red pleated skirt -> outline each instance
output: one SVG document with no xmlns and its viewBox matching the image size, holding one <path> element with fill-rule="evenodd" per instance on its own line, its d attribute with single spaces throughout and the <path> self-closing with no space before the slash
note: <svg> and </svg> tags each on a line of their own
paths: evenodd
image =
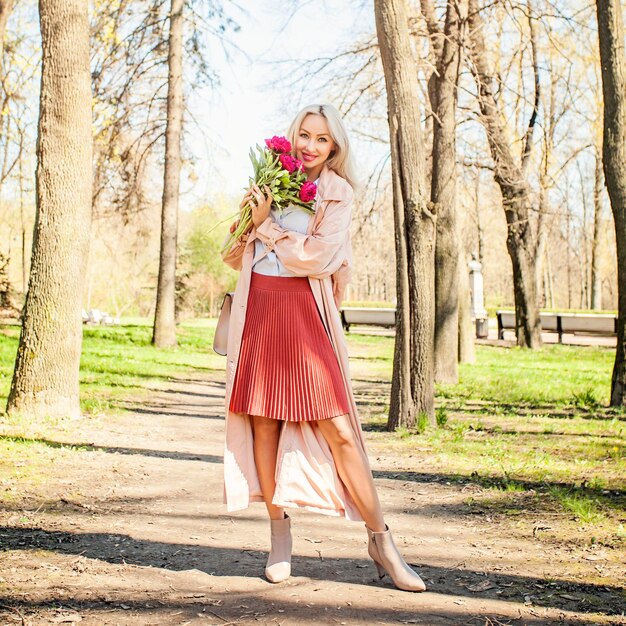
<svg viewBox="0 0 626 626">
<path fill-rule="evenodd" d="M 349 404 L 339 364 L 317 307 L 308 278 L 271 276 L 252 272 L 240 353 L 229 406 L 231 411 L 289 421 L 308 421 L 325 419 L 349 413 Z"/>
</svg>

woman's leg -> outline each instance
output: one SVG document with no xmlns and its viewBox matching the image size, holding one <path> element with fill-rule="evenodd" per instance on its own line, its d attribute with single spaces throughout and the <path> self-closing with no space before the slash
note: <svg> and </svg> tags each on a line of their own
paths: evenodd
<svg viewBox="0 0 626 626">
<path fill-rule="evenodd" d="M 347 415 L 315 421 L 330 447 L 340 477 L 356 504 L 368 528 L 375 532 L 383 532 L 386 528 L 381 507 L 367 458 L 356 438 Z"/>
<path fill-rule="evenodd" d="M 389 530 L 384 521 L 380 504 L 367 458 L 356 438 L 347 415 L 316 422 L 329 445 L 340 477 L 346 486 L 357 506 L 365 522 L 368 535 L 368 552 L 375 563 L 381 577 L 388 573 L 397 588 L 409 591 L 423 591 L 427 588 L 417 573 L 408 566 L 398 551 Z"/>
<path fill-rule="evenodd" d="M 254 441 L 253 445 L 255 462 L 258 476 L 265 503 L 270 517 L 271 531 L 271 547 L 265 569 L 265 576 L 271 582 L 276 583 L 281 582 L 289 578 L 291 571 L 291 560 L 292 542 L 290 525 L 291 519 L 285 515 L 283 509 L 272 504 L 273 497 L 275 490 L 275 475 L 278 444 L 282 422 L 278 420 L 260 416 L 251 416 L 252 421 Z"/>
<path fill-rule="evenodd" d="M 285 518 L 283 508 L 273 506 L 272 501 L 275 489 L 275 476 L 279 435 L 282 421 L 262 416 L 251 416 L 254 440 L 253 446 L 255 463 L 263 496 L 270 518 L 276 520 Z"/>
</svg>

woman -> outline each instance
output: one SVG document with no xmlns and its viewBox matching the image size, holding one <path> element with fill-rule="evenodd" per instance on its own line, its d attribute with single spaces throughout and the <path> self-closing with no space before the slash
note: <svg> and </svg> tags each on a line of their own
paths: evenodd
<svg viewBox="0 0 626 626">
<path fill-rule="evenodd" d="M 291 567 L 291 521 L 284 511 L 287 506 L 365 521 L 368 537 L 368 551 L 382 578 L 387 571 L 397 588 L 422 592 L 426 585 L 399 555 L 382 513 L 365 450 L 363 437 L 351 388 L 346 345 L 338 310 L 351 272 L 350 230 L 354 176 L 347 133 L 335 107 L 315 104 L 300 111 L 287 132 L 296 158 L 301 159 L 307 178 L 318 186 L 314 215 L 294 206 L 279 214 L 271 208 L 272 198 L 267 187 L 263 191 L 254 185 L 243 198 L 240 207 L 251 204 L 253 225 L 223 256 L 225 262 L 241 272 L 233 299 L 228 341 L 226 393 L 226 439 L 224 461 L 224 497 L 229 511 L 246 508 L 251 501 L 264 501 L 271 519 L 271 547 L 264 575 L 273 583 L 289 578 Z"/>
</svg>

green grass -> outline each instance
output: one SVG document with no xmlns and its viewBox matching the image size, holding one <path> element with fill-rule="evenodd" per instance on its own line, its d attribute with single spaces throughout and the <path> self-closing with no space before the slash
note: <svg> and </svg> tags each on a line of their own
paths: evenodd
<svg viewBox="0 0 626 626">
<path fill-rule="evenodd" d="M 195 372 L 220 372 L 224 368 L 225 358 L 213 353 L 212 344 L 216 320 L 189 320 L 180 324 L 177 332 L 178 344 L 177 348 L 157 349 L 151 345 L 152 328 L 147 319 L 135 318 L 130 325 L 123 319 L 124 325 L 113 327 L 84 326 L 80 375 L 81 391 L 81 410 L 87 413 L 103 412 L 115 409 L 122 400 L 146 393 L 146 385 L 165 381 L 171 377 L 191 375 Z M 19 335 L 19 328 L 15 326 L 0 326 L 0 407 L 4 407 L 8 396 Z"/>
<path fill-rule="evenodd" d="M 442 399 L 456 400 L 460 404 L 473 400 L 491 403 L 513 410 L 520 404 L 543 405 L 562 405 L 582 404 L 598 406 L 608 402 L 610 387 L 610 378 L 614 357 L 614 350 L 601 347 L 575 346 L 551 344 L 536 352 L 515 347 L 476 346 L 476 364 L 460 364 L 460 383 L 456 385 L 437 385 L 437 396 Z M 348 332 L 347 339 L 350 353 L 352 375 L 358 378 L 389 380 L 392 374 L 394 337 L 363 335 Z"/>
<path fill-rule="evenodd" d="M 563 509 L 574 515 L 576 519 L 585 524 L 595 524 L 604 521 L 606 517 L 602 510 L 602 504 L 597 498 L 593 498 L 561 487 L 551 487 L 549 490 L 550 495 L 562 505 Z"/>
<path fill-rule="evenodd" d="M 0 502 L 9 502 L 19 499 L 21 494 L 21 488 L 26 485 L 32 486 L 41 484 L 46 480 L 47 468 L 53 460 L 53 451 L 49 449 L 44 444 L 20 437 L 2 437 L 0 439 Z"/>
<path fill-rule="evenodd" d="M 537 352 L 516 348 L 504 348 L 489 346 L 480 346 L 477 352 L 477 363 L 472 365 L 462 365 L 460 369 L 460 385 L 439 387 L 439 394 L 495 402 L 502 405 L 523 403 L 564 405 L 571 403 L 575 394 L 588 393 L 600 399 L 608 399 L 610 375 L 614 357 L 613 351 L 605 348 L 550 345 Z"/>
</svg>

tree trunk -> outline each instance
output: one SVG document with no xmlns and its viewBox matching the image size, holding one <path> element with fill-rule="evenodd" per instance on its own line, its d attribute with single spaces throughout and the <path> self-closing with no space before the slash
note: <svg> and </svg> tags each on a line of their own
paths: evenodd
<svg viewBox="0 0 626 626">
<path fill-rule="evenodd" d="M 387 94 L 391 152 L 394 181 L 394 198 L 405 219 L 405 230 L 399 234 L 406 240 L 408 288 L 408 304 L 399 288 L 398 295 L 398 309 L 403 308 L 399 317 L 408 316 L 410 333 L 410 383 L 412 406 L 405 406 L 406 412 L 389 414 L 388 429 L 394 429 L 399 426 L 415 427 L 417 416 L 423 414 L 434 424 L 434 250 L 436 218 L 428 204 L 425 188 L 425 161 L 419 109 L 417 76 L 409 42 L 405 0 L 375 0 L 376 27 L 385 77 Z M 394 363 L 394 367 L 406 357 L 402 355 Z"/>
<path fill-rule="evenodd" d="M 183 38 L 183 8 L 184 0 L 171 0 L 168 61 L 167 127 L 166 134 L 164 184 L 162 202 L 161 235 L 160 258 L 155 316 L 152 343 L 159 347 L 176 346 L 176 276 L 178 207 L 181 163 L 180 148 L 183 109 L 182 68 Z"/>
<path fill-rule="evenodd" d="M 626 336 L 625 332 L 626 316 L 626 56 L 624 52 L 624 32 L 621 2 L 617 0 L 596 0 L 604 107 L 603 156 L 604 175 L 614 217 L 616 234 L 618 281 L 618 326 L 616 355 L 612 378 L 611 399 L 611 406 L 626 406 Z"/>
<path fill-rule="evenodd" d="M 593 234 L 591 250 L 591 309 L 596 310 L 602 310 L 602 281 L 600 265 L 601 234 L 603 231 L 603 217 L 602 194 L 603 181 L 602 172 L 602 160 L 599 147 L 596 145 L 596 150 L 594 190 L 594 207 Z"/>
<path fill-rule="evenodd" d="M 531 205 L 530 191 L 522 166 L 528 161 L 529 137 L 525 140 L 524 161 L 521 166 L 516 164 L 506 138 L 503 122 L 504 116 L 501 112 L 493 91 L 494 78 L 488 66 L 486 48 L 482 32 L 482 20 L 479 13 L 478 0 L 469 0 L 470 56 L 477 85 L 482 124 L 485 128 L 494 165 L 494 178 L 501 190 L 507 225 L 507 248 L 512 262 L 517 344 L 522 347 L 537 348 L 541 346 L 541 340 L 535 266 L 535 243 L 530 221 Z"/>
<path fill-rule="evenodd" d="M 3 71 L 3 55 L 6 27 L 9 16 L 14 6 L 15 0 L 0 0 L 0 82 L 2 81 L 4 76 Z"/>
<path fill-rule="evenodd" d="M 79 367 L 82 338 L 82 299 L 84 283 L 84 268 L 88 250 L 91 217 L 92 145 L 88 6 L 81 0 L 40 0 L 39 7 L 42 42 L 42 66 L 36 178 L 37 202 L 29 284 L 23 316 L 22 328 L 7 409 L 8 413 L 21 412 L 36 416 L 76 416 L 80 415 L 79 396 Z"/>
<path fill-rule="evenodd" d="M 433 142 L 430 196 L 437 213 L 435 260 L 435 378 L 436 382 L 458 383 L 459 309 L 459 235 L 456 200 L 456 112 L 457 90 L 461 56 L 460 31 L 462 21 L 467 15 L 467 0 L 461 0 L 458 4 L 453 0 L 448 0 L 442 45 L 434 46 L 437 58 L 437 71 L 431 75 L 431 104 L 433 111 Z M 427 23 L 433 41 L 441 40 L 441 33 L 437 25 L 433 5 L 424 1 L 421 8 L 431 13 Z"/>
<path fill-rule="evenodd" d="M 396 310 L 394 355 L 388 429 L 392 430 L 401 424 L 406 424 L 410 422 L 410 416 L 414 416 L 414 406 L 411 390 L 411 339 L 408 265 L 406 230 L 405 218 L 402 201 L 402 193 L 399 174 L 396 170 L 396 162 L 392 160 L 393 199 L 394 221 L 394 232 L 396 259 L 396 285 L 397 301 Z"/>
</svg>

